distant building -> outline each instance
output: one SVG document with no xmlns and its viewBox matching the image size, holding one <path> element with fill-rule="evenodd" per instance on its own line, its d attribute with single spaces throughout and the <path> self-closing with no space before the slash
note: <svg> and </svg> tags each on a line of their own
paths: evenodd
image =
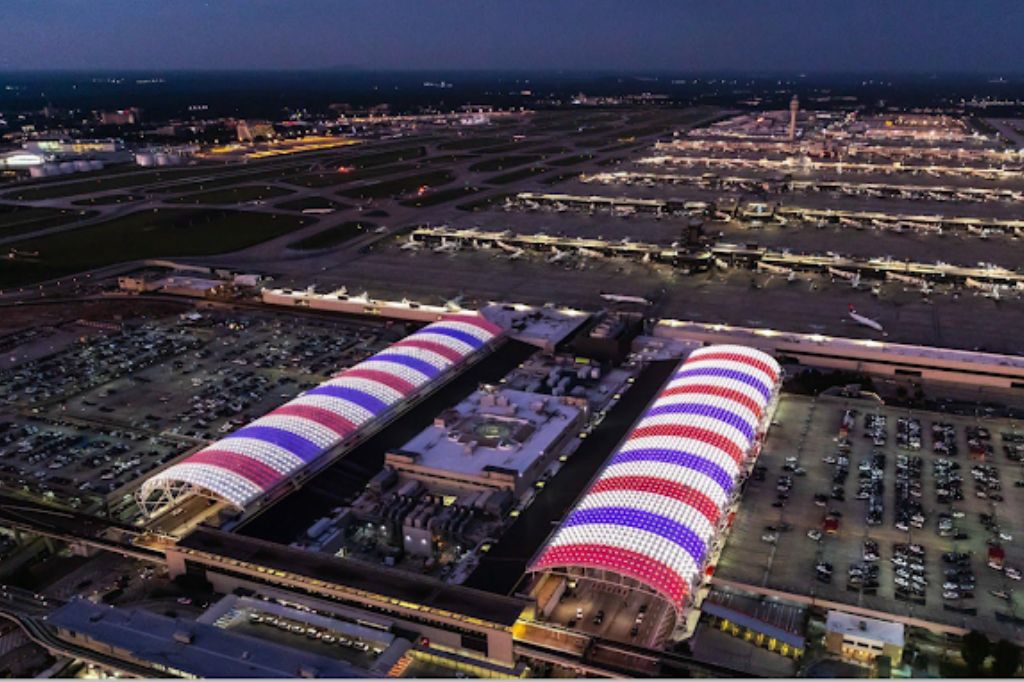
<svg viewBox="0 0 1024 682">
<path fill-rule="evenodd" d="M 108 125 L 131 125 L 141 122 L 141 110 L 137 108 L 133 107 L 128 109 L 109 111 L 103 111 L 99 112 L 99 119 L 101 124 Z"/>
<path fill-rule="evenodd" d="M 398 450 L 386 453 L 385 464 L 397 472 L 401 481 L 418 480 L 431 492 L 455 494 L 466 491 L 508 490 L 517 497 L 533 486 L 559 453 L 562 446 L 580 431 L 583 412 L 559 399 L 544 395 L 504 389 L 484 389 L 474 393 L 453 408 L 442 412 L 433 423 Z"/>
<path fill-rule="evenodd" d="M 848 660 L 864 664 L 872 664 L 877 657 L 886 656 L 893 666 L 900 663 L 905 640 L 904 624 L 864 617 L 836 611 L 829 611 L 827 616 L 825 641 L 827 650 Z"/>
<path fill-rule="evenodd" d="M 118 286 L 123 291 L 138 293 L 146 293 L 158 291 L 169 294 L 198 298 L 210 297 L 222 292 L 227 285 L 223 280 L 182 275 L 172 275 L 163 278 L 149 279 L 143 276 L 122 276 L 118 278 Z"/>
<path fill-rule="evenodd" d="M 793 142 L 796 138 L 797 120 L 799 109 L 799 102 L 798 97 L 794 95 L 790 103 L 790 116 L 788 132 L 788 139 Z"/>
<path fill-rule="evenodd" d="M 221 280 L 189 276 L 172 275 L 161 280 L 157 283 L 161 292 L 175 295 L 202 298 L 213 296 L 223 291 L 226 283 Z"/>
<path fill-rule="evenodd" d="M 642 314 L 611 313 L 593 321 L 591 325 L 572 340 L 570 344 L 570 350 L 577 355 L 605 362 L 619 363 L 625 359 L 630 351 L 633 339 L 642 331 L 643 318 Z"/>
<path fill-rule="evenodd" d="M 237 123 L 236 129 L 237 139 L 241 142 L 251 142 L 260 139 L 268 139 L 275 136 L 275 130 L 272 123 L 268 121 L 246 120 L 242 120 Z"/>
<path fill-rule="evenodd" d="M 188 678 L 254 677 L 259 678 L 286 677 L 371 677 L 370 673 L 346 662 L 248 635 L 239 634 L 211 625 L 184 619 L 167 617 L 141 609 L 124 609 L 98 605 L 83 599 L 76 599 L 57 610 L 48 619 L 61 639 L 123 661 L 153 669 L 155 678 L 161 673 Z"/>
<path fill-rule="evenodd" d="M 27 141 L 22 146 L 27 152 L 53 156 L 74 156 L 89 155 L 93 156 L 116 155 L 124 155 L 125 146 L 121 139 L 44 139 Z"/>
</svg>

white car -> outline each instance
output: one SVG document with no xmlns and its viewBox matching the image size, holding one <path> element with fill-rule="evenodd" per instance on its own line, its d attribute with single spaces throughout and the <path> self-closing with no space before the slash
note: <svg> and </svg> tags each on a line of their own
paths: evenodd
<svg viewBox="0 0 1024 682">
<path fill-rule="evenodd" d="M 943 591 L 943 599 L 960 599 L 960 594 L 955 591 Z"/>
<path fill-rule="evenodd" d="M 1013 538 L 1010 534 L 1004 532 L 1000 532 L 999 535 L 1000 539 L 1007 542 L 1012 542 Z"/>
<path fill-rule="evenodd" d="M 1022 575 L 1020 571 L 1014 568 L 1007 567 L 1004 571 L 1005 575 L 1009 578 L 1016 581 L 1020 581 L 1022 579 Z"/>
<path fill-rule="evenodd" d="M 822 532 L 817 529 L 810 529 L 807 533 L 807 537 L 814 541 L 819 541 L 822 536 Z"/>
</svg>

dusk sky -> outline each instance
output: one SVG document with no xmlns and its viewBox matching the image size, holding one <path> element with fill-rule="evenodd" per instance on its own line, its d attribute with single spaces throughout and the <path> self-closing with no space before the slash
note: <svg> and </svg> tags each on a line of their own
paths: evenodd
<svg viewBox="0 0 1024 682">
<path fill-rule="evenodd" d="M 99 69 L 285 69 L 351 67 L 378 69 L 516 69 L 725 71 L 892 71 L 923 72 L 962 71 L 996 75 L 1024 70 L 1023 2 L 986 0 L 672 0 L 287 0 L 4 0 L 2 7 L 0 70 Z"/>
</svg>

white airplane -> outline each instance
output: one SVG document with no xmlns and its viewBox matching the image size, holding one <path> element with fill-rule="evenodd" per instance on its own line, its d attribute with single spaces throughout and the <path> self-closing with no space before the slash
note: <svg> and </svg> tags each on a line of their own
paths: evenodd
<svg viewBox="0 0 1024 682">
<path fill-rule="evenodd" d="M 458 312 L 462 310 L 461 303 L 464 298 L 464 294 L 459 294 L 459 295 L 449 300 L 445 301 L 444 306 L 447 311 L 452 312 Z"/>
<path fill-rule="evenodd" d="M 583 257 L 596 258 L 602 257 L 601 252 L 591 249 L 584 247 L 580 247 L 576 250 L 578 254 Z"/>
<path fill-rule="evenodd" d="M 401 244 L 400 249 L 408 251 L 417 251 L 421 249 L 423 245 L 419 242 L 415 240 L 410 236 L 407 241 Z"/>
<path fill-rule="evenodd" d="M 852 273 L 829 266 L 828 271 L 832 276 L 848 280 L 852 288 L 859 289 L 861 282 L 861 277 L 860 273 Z"/>
<path fill-rule="evenodd" d="M 442 243 L 433 249 L 434 253 L 453 253 L 459 250 L 460 246 L 456 241 L 449 242 L 446 238 L 442 238 Z"/>
<path fill-rule="evenodd" d="M 524 249 L 512 246 L 500 240 L 496 240 L 495 245 L 501 250 L 507 253 L 510 260 L 517 260 L 524 255 Z"/>
<path fill-rule="evenodd" d="M 793 271 L 789 268 L 759 261 L 756 265 L 757 270 L 783 275 L 790 275 Z"/>
<path fill-rule="evenodd" d="M 1002 297 L 1000 291 L 1000 285 L 992 285 L 989 289 L 985 290 L 982 295 L 995 301 L 1000 301 Z"/>
<path fill-rule="evenodd" d="M 883 326 L 877 321 L 857 313 L 853 305 L 849 304 L 849 315 L 851 319 L 860 324 L 885 334 Z"/>
<path fill-rule="evenodd" d="M 568 258 L 572 254 L 568 251 L 562 251 L 552 245 L 551 252 L 551 256 L 547 260 L 548 263 L 557 263 L 563 261 Z"/>
<path fill-rule="evenodd" d="M 605 300 L 614 302 L 627 303 L 632 303 L 642 305 L 651 305 L 650 301 L 642 297 L 609 293 L 601 293 L 600 297 Z"/>
</svg>

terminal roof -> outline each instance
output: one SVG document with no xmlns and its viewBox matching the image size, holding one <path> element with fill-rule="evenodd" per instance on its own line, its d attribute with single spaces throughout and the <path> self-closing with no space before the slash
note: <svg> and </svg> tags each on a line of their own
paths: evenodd
<svg viewBox="0 0 1024 682">
<path fill-rule="evenodd" d="M 515 623 L 527 603 L 522 600 L 458 586 L 447 585 L 434 579 L 351 559 L 297 549 L 278 544 L 207 528 L 199 528 L 178 544 L 183 548 L 265 567 L 291 574 L 327 582 L 338 586 L 462 615 L 509 627 Z"/>
</svg>

